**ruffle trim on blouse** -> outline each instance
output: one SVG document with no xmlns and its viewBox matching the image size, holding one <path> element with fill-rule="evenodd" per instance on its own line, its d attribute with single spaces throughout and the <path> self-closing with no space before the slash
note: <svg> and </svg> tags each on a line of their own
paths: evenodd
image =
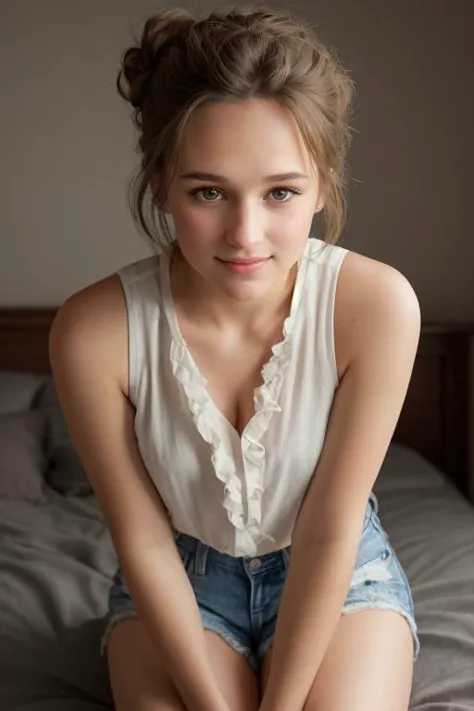
<svg viewBox="0 0 474 711">
<path fill-rule="evenodd" d="M 245 434 L 249 436 L 253 442 L 258 443 L 267 430 L 274 413 L 281 412 L 281 406 L 279 400 L 285 372 L 291 359 L 291 337 L 290 326 L 292 317 L 288 316 L 283 325 L 283 340 L 272 347 L 272 354 L 268 362 L 263 367 L 262 372 L 263 384 L 255 390 L 254 400 L 255 414 L 248 424 Z"/>
<path fill-rule="evenodd" d="M 237 529 L 242 530 L 247 528 L 244 518 L 244 510 L 242 486 L 228 440 L 222 437 L 219 429 L 222 425 L 216 421 L 213 403 L 206 388 L 207 382 L 195 367 L 185 343 L 171 339 L 170 358 L 174 375 L 182 387 L 187 399 L 190 413 L 201 436 L 213 449 L 211 460 L 217 477 L 224 485 L 224 496 L 223 505 L 229 520 Z M 259 441 L 267 430 L 274 413 L 282 411 L 279 400 L 285 371 L 290 361 L 291 355 L 290 327 L 291 314 L 283 323 L 283 340 L 272 347 L 272 355 L 262 370 L 263 384 L 255 390 L 254 400 L 255 412 L 244 431 L 242 439 L 248 443 L 244 456 L 260 468 L 263 464 L 266 449 Z M 259 536 L 271 538 L 259 530 Z"/>
<path fill-rule="evenodd" d="M 213 451 L 211 458 L 217 477 L 224 485 L 225 492 L 223 505 L 231 522 L 236 528 L 241 530 L 245 529 L 242 486 L 238 476 L 232 452 L 228 451 L 227 444 L 214 424 L 214 418 L 209 409 L 212 403 L 205 387 L 207 382 L 196 370 L 190 360 L 190 356 L 185 344 L 176 343 L 172 338 L 170 355 L 173 373 L 185 392 L 192 417 L 199 432 L 205 441 L 212 447 Z"/>
<path fill-rule="evenodd" d="M 217 477 L 224 485 L 223 506 L 231 523 L 240 531 L 246 530 L 254 540 L 274 539 L 261 530 L 261 509 L 257 512 L 255 506 L 247 526 L 244 516 L 245 512 L 242 487 L 229 439 L 223 432 L 224 425 L 232 427 L 219 412 L 206 389 L 207 382 L 195 364 L 185 342 L 180 333 L 173 308 L 169 276 L 169 264 L 165 257 L 162 266 L 164 301 L 171 331 L 170 359 L 173 373 L 185 393 L 191 415 L 201 436 L 212 448 L 211 460 Z M 262 368 L 262 385 L 254 391 L 254 414 L 243 431 L 241 444 L 243 456 L 262 473 L 265 457 L 265 447 L 260 441 L 267 431 L 274 413 L 281 412 L 280 398 L 285 372 L 290 362 L 292 353 L 292 334 L 304 287 L 309 254 L 313 247 L 308 243 L 299 265 L 289 316 L 283 321 L 282 340 L 272 347 L 270 359 Z M 255 480 L 254 472 L 252 484 L 254 490 L 262 490 L 262 480 Z"/>
</svg>

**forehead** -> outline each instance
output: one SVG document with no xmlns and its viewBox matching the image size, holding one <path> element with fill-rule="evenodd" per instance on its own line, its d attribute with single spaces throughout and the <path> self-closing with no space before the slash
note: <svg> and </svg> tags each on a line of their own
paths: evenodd
<svg viewBox="0 0 474 711">
<path fill-rule="evenodd" d="M 268 99 L 251 99 L 247 101 L 214 103 L 198 108 L 191 116 L 184 131 L 178 154 L 178 171 L 200 171 L 221 174 L 232 180 L 250 180 L 255 181 L 268 175 L 289 172 L 311 172 L 309 156 L 296 121 L 290 111 L 276 102 Z"/>
</svg>

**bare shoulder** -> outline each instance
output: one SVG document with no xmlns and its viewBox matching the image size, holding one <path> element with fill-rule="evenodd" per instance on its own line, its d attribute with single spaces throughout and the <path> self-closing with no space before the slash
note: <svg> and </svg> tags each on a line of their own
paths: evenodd
<svg viewBox="0 0 474 711">
<path fill-rule="evenodd" d="M 128 329 L 125 299 L 119 277 L 112 275 L 70 296 L 58 311 L 50 332 L 50 361 L 62 410 L 73 442 L 85 469 L 107 523 L 119 557 L 135 558 L 164 539 L 170 541 L 170 528 L 166 510 L 156 488 L 151 481 L 140 453 L 134 427 L 135 409 L 127 396 L 128 364 Z"/>
<path fill-rule="evenodd" d="M 418 299 L 412 285 L 404 275 L 394 267 L 356 252 L 349 251 L 344 260 L 339 273 L 335 304 L 334 327 L 338 371 L 340 379 L 354 357 L 370 346 L 371 341 L 375 338 L 409 341 L 409 347 L 414 341 L 418 343 L 421 317 Z"/>
<path fill-rule="evenodd" d="M 115 380 L 124 394 L 128 395 L 128 328 L 125 298 L 119 278 L 115 273 L 88 286 L 69 297 L 57 312 L 50 332 L 50 356 L 52 361 L 70 363 L 73 368 L 85 362 L 89 363 L 91 368 L 95 365 L 99 368 L 104 366 L 103 375 Z"/>
</svg>

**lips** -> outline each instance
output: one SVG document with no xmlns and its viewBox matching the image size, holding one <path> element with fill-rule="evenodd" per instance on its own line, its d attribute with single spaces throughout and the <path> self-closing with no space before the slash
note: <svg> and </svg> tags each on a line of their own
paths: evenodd
<svg viewBox="0 0 474 711">
<path fill-rule="evenodd" d="M 218 258 L 217 259 L 223 266 L 226 269 L 235 274 L 242 275 L 249 275 L 257 272 L 264 268 L 270 259 L 270 257 L 256 257 L 251 259 L 234 258 L 230 260 L 225 260 Z"/>
<path fill-rule="evenodd" d="M 269 259 L 269 257 L 257 257 L 259 258 L 245 259 L 223 259 L 217 258 L 221 261 L 227 263 L 241 265 L 249 265 L 256 264 L 260 263 Z"/>
</svg>

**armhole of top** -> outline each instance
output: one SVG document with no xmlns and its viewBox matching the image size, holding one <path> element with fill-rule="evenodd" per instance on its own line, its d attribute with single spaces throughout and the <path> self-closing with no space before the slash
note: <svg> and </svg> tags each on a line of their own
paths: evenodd
<svg viewBox="0 0 474 711">
<path fill-rule="evenodd" d="M 136 406 L 136 367 L 137 363 L 136 342 L 134 326 L 134 314 L 133 299 L 130 290 L 131 286 L 130 282 L 121 269 L 117 272 L 125 299 L 127 319 L 127 333 L 128 355 L 128 396 L 133 405 Z"/>
<path fill-rule="evenodd" d="M 338 371 L 335 338 L 335 305 L 340 270 L 349 250 L 340 247 L 331 262 L 331 267 L 333 271 L 332 287 L 329 299 L 329 314 L 327 326 L 328 331 L 327 336 L 327 340 L 335 390 L 338 386 L 340 381 Z"/>
</svg>

